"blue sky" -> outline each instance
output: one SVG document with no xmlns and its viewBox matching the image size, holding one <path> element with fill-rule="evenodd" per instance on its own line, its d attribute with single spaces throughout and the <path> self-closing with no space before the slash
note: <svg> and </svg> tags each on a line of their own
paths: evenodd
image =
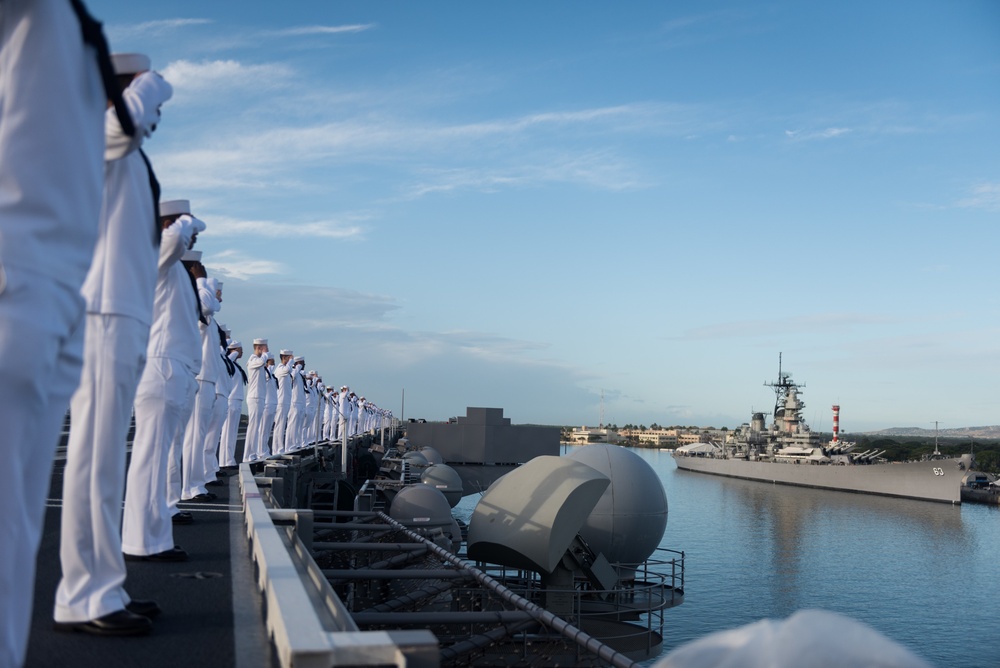
<svg viewBox="0 0 1000 668">
<path fill-rule="evenodd" d="M 500 406 L 515 423 L 588 424 L 611 422 L 736 426 L 772 403 L 763 382 L 776 376 L 778 352 L 805 388 L 806 420 L 829 431 L 831 403 L 840 403 L 845 431 L 901 426 L 952 427 L 998 424 L 1000 359 L 996 256 L 1000 234 L 1000 4 L 993 2 L 631 2 L 627 3 L 181 2 L 160 3 L 90 0 L 116 51 L 145 51 L 176 89 L 155 135 L 145 144 L 168 198 L 189 198 L 210 229 L 198 240 L 210 270 L 225 281 L 222 321 L 244 342 L 261 335 L 306 357 L 308 366 L 399 414 L 405 388 L 405 416 L 444 419 L 473 406 Z"/>
</svg>

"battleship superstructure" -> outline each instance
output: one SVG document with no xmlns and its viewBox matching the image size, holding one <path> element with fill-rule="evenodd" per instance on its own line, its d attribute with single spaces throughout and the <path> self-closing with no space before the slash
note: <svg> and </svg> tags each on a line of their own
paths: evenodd
<svg viewBox="0 0 1000 668">
<path fill-rule="evenodd" d="M 799 396 L 805 385 L 794 382 L 790 373 L 782 371 L 780 357 L 778 380 L 764 384 L 774 389 L 776 398 L 772 424 L 767 425 L 764 413 L 755 411 L 750 423 L 740 426 L 722 445 L 700 444 L 678 448 L 673 454 L 679 469 L 766 482 L 951 503 L 961 503 L 960 489 L 963 472 L 972 466 L 971 457 L 939 458 L 916 462 L 888 462 L 882 456 L 885 451 L 869 450 L 856 453 L 856 444 L 839 440 L 839 406 L 834 406 L 833 439 L 827 442 L 822 434 L 811 431 L 801 415 L 805 405 Z"/>
</svg>

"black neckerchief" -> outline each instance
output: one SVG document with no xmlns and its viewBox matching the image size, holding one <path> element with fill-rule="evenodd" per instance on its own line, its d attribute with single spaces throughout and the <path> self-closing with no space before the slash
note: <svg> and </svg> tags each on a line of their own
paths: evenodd
<svg viewBox="0 0 1000 668">
<path fill-rule="evenodd" d="M 196 308 L 200 322 L 206 325 L 208 324 L 208 319 L 204 314 L 202 310 L 198 287 L 194 276 L 188 269 L 185 263 L 184 268 L 185 272 L 188 276 L 194 293 Z"/>
<path fill-rule="evenodd" d="M 106 98 L 111 101 L 123 131 L 130 137 L 135 135 L 135 126 L 124 102 L 121 89 L 116 78 L 110 56 L 109 48 L 102 29 L 102 24 L 91 16 L 81 0 L 69 0 L 80 24 L 83 43 L 93 46 L 96 52 L 97 62 L 101 76 Z"/>
<path fill-rule="evenodd" d="M 240 365 L 236 362 L 232 360 L 232 363 L 242 376 L 243 384 L 246 385 L 248 384 L 248 378 L 246 373 Z"/>
<path fill-rule="evenodd" d="M 159 220 L 158 214 L 161 189 L 150 162 L 147 156 L 140 147 L 139 152 L 147 168 L 153 199 L 154 241 L 157 248 L 160 244 L 162 235 L 162 226 Z"/>
</svg>

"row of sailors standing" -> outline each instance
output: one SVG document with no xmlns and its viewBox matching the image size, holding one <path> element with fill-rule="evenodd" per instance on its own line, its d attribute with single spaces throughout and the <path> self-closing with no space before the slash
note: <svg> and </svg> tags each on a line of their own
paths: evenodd
<svg viewBox="0 0 1000 668">
<path fill-rule="evenodd" d="M 267 338 L 253 339 L 253 353 L 247 361 L 247 383 L 246 398 L 248 419 L 243 460 L 251 462 L 301 449 L 319 441 L 333 441 L 374 429 L 387 413 L 350 391 L 346 384 L 338 391 L 323 384 L 321 376 L 315 371 L 305 372 L 305 360 L 289 349 L 280 349 L 277 359 L 271 354 Z"/>
<path fill-rule="evenodd" d="M 0 488 L 0 534 L 4 539 L 4 559 L 0 560 L 0 668 L 24 664 L 48 482 L 58 433 L 68 405 L 72 416 L 64 477 L 60 548 L 62 573 L 53 610 L 56 630 L 114 636 L 147 633 L 161 608 L 153 601 L 132 599 L 126 591 L 125 560 L 180 561 L 189 557 L 172 539 L 180 500 L 205 495 L 219 468 L 214 449 L 224 439 L 223 460 L 230 463 L 235 445 L 236 389 L 223 379 L 236 376 L 238 353 L 216 354 L 223 337 L 213 317 L 221 305 L 221 285 L 209 278 L 193 246 L 206 225 L 195 217 L 187 200 L 160 201 L 160 185 L 142 146 L 156 129 L 173 90 L 143 54 L 110 54 L 100 26 L 79 0 L 11 0 L 0 4 L 0 169 L 0 404 L 5 433 L 0 448 L 11 474 Z M 126 439 L 133 410 L 137 421 L 126 485 Z"/>
</svg>

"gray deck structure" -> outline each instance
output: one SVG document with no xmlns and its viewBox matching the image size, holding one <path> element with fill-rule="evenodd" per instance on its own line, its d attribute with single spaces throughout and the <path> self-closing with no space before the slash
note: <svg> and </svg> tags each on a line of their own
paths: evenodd
<svg viewBox="0 0 1000 668">
<path fill-rule="evenodd" d="M 441 534 L 403 525 L 386 515 L 383 495 L 367 482 L 349 481 L 340 471 L 340 443 L 324 444 L 253 465 L 244 464 L 220 486 L 211 488 L 219 495 L 213 503 L 181 505 L 196 517 L 192 525 L 174 526 L 175 539 L 191 556 L 181 563 L 128 562 L 127 589 L 134 598 L 156 600 L 163 610 L 148 637 L 105 637 L 53 631 L 52 605 L 59 576 L 59 529 L 65 445 L 58 452 L 40 551 L 27 666 L 198 666 L 251 668 L 352 666 L 539 665 L 557 657 L 559 665 L 608 665 L 631 668 L 635 657 L 659 651 L 660 635 L 642 630 L 657 618 L 662 630 L 662 611 L 683 601 L 683 556 L 670 562 L 673 574 L 637 578 L 616 618 L 650 617 L 639 629 L 639 640 L 608 646 L 590 634 L 608 635 L 609 620 L 616 635 L 621 624 L 607 619 L 607 609 L 592 610 L 579 628 L 536 604 L 539 581 L 502 570 L 488 574 L 442 546 Z M 501 409 L 472 410 L 470 428 L 481 436 L 494 427 L 509 428 L 509 423 L 492 425 Z M 529 450 L 502 449 L 506 467 L 531 456 Z M 369 436 L 355 440 L 347 450 L 362 453 L 379 441 Z M 397 592 L 386 598 L 381 581 Z"/>
</svg>

